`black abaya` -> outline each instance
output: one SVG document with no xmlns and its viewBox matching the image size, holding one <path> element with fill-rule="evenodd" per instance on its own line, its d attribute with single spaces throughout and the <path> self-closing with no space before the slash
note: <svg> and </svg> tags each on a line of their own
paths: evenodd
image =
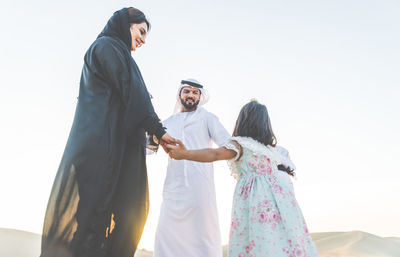
<svg viewBox="0 0 400 257">
<path fill-rule="evenodd" d="M 82 72 L 78 102 L 73 124 L 60 166 L 56 176 L 49 200 L 44 223 L 42 242 L 42 257 L 56 257 L 60 256 L 77 257 L 133 257 L 143 229 L 149 206 L 147 176 L 145 160 L 145 131 L 160 138 L 165 132 L 153 108 L 150 97 L 138 68 L 130 53 L 131 39 L 128 18 L 128 9 L 124 8 L 113 15 L 102 32 L 86 53 Z"/>
</svg>

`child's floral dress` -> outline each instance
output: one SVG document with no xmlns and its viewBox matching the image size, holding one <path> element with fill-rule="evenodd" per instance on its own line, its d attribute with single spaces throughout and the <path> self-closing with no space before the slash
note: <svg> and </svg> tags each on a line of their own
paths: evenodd
<svg viewBox="0 0 400 257">
<path fill-rule="evenodd" d="M 315 257 L 319 256 L 316 248 L 308 231 L 304 218 L 295 198 L 291 181 L 288 174 L 276 168 L 280 161 L 279 156 L 272 147 L 267 147 L 263 144 L 251 138 L 243 137 L 234 137 L 223 147 L 234 150 L 238 153 L 234 159 L 228 161 L 233 174 L 238 179 L 233 200 L 231 228 L 228 257 Z M 242 148 L 242 153 L 232 144 L 232 140 L 236 141 Z"/>
</svg>

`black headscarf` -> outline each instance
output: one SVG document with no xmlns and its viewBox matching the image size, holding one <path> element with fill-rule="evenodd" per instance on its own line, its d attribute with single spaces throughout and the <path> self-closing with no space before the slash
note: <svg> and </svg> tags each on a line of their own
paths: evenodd
<svg viewBox="0 0 400 257">
<path fill-rule="evenodd" d="M 129 49 L 130 50 L 131 49 L 132 41 L 130 31 L 129 12 L 129 8 L 124 8 L 120 10 L 115 12 L 99 35 L 98 38 L 105 36 L 114 37 L 112 38 L 117 38 L 123 41 Z"/>
<path fill-rule="evenodd" d="M 82 72 L 78 102 L 74 120 L 68 140 L 53 186 L 46 213 L 42 236 L 42 250 L 41 257 L 77 256 L 82 257 L 127 257 L 133 256 L 141 235 L 147 215 L 149 201 L 145 153 L 146 132 L 160 139 L 165 132 L 152 105 L 150 97 L 139 69 L 131 55 L 130 23 L 141 23 L 144 17 L 143 13 L 133 8 L 125 8 L 114 13 L 99 36 L 86 52 Z"/>
</svg>

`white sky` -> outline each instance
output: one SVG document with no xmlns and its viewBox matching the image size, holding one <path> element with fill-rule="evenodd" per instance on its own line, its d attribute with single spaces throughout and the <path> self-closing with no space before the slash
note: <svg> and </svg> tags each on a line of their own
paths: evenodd
<svg viewBox="0 0 400 257">
<path fill-rule="evenodd" d="M 253 97 L 268 107 L 278 143 L 288 148 L 297 167 L 298 179 L 295 183 L 297 197 L 311 232 L 360 230 L 383 236 L 400 236 L 399 174 L 400 112 L 400 37 L 398 32 L 400 23 L 400 2 L 383 0 L 331 1 L 168 1 L 43 1 L 25 1 L 1 0 L 0 25 L 2 36 L 0 43 L 0 118 L 0 201 L 2 208 L 0 215 L 0 227 L 14 228 L 40 233 L 48 197 L 66 142 L 74 114 L 84 53 L 100 32 L 115 10 L 128 6 L 134 6 L 145 12 L 153 26 L 145 46 L 132 55 L 141 69 L 149 90 L 153 96 L 155 109 L 163 120 L 173 111 L 176 90 L 181 79 L 192 77 L 202 81 L 211 94 L 210 102 L 204 107 L 217 115 L 228 130 L 232 131 L 239 109 Z M 157 222 L 167 158 L 162 152 L 148 159 L 148 166 L 151 200 L 151 209 L 140 246 L 152 250 Z M 216 185 L 223 244 L 228 242 L 232 194 L 235 183 L 225 162 L 216 163 Z"/>
</svg>

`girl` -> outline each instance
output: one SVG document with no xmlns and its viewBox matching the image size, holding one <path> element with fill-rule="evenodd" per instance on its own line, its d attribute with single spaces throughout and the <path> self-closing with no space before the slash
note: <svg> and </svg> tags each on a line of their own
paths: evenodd
<svg viewBox="0 0 400 257">
<path fill-rule="evenodd" d="M 281 148 L 275 149 L 276 139 L 273 133 L 267 109 L 264 105 L 252 101 L 244 106 L 241 110 L 234 129 L 233 136 L 223 147 L 215 149 L 187 150 L 180 140 L 177 145 L 168 145 L 170 157 L 178 160 L 183 159 L 201 162 L 211 162 L 219 160 L 227 160 L 233 174 L 237 180 L 233 203 L 229 248 L 228 257 L 254 257 L 258 256 L 279 257 L 315 257 L 319 255 L 309 233 L 302 214 L 294 195 L 293 187 L 288 174 L 293 175 L 293 166 L 285 150 Z"/>
</svg>

